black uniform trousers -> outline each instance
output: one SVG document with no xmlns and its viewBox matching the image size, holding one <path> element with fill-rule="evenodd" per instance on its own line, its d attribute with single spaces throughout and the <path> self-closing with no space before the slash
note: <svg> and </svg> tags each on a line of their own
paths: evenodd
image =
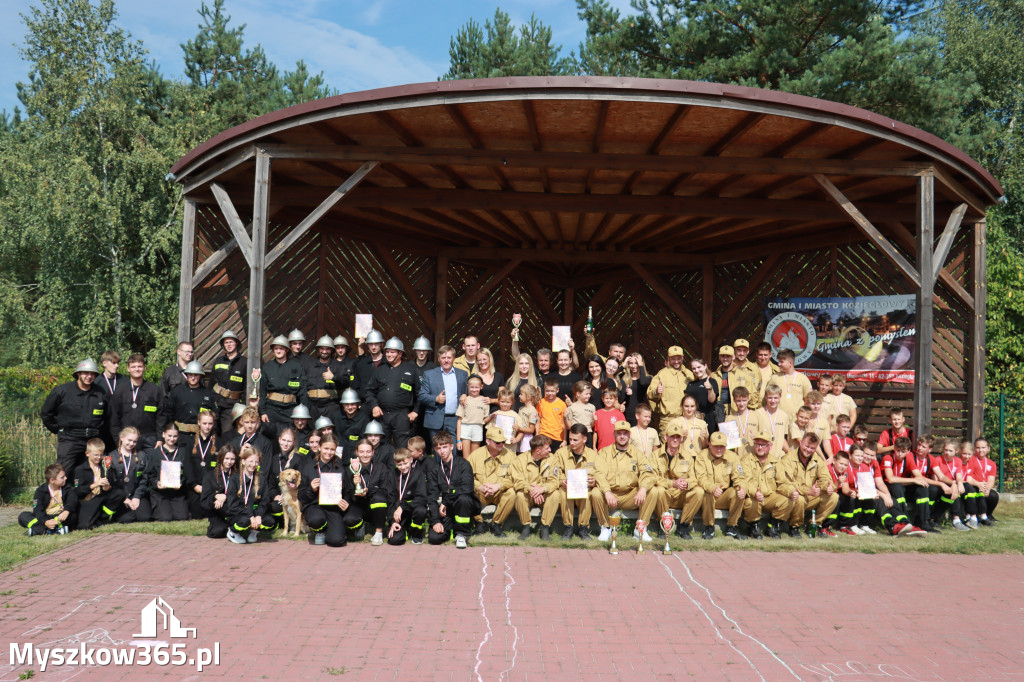
<svg viewBox="0 0 1024 682">
<path fill-rule="evenodd" d="M 151 521 L 153 517 L 151 500 L 148 495 L 139 499 L 139 504 L 137 509 L 133 510 L 121 504 L 116 512 L 113 520 L 119 523 L 125 524 L 137 522 L 147 522 Z"/>
<path fill-rule="evenodd" d="M 999 501 L 999 493 L 993 488 L 987 496 L 982 494 L 977 487 L 969 483 L 965 483 L 965 504 L 967 513 L 973 516 L 983 514 L 988 515 L 993 513 Z"/>
<path fill-rule="evenodd" d="M 19 524 L 30 531 L 30 535 L 43 535 L 49 532 L 52 533 L 56 531 L 46 527 L 43 522 L 40 522 L 31 511 L 24 511 L 19 514 L 18 519 Z M 63 524 L 66 527 L 70 530 L 78 527 L 77 514 L 71 513 Z M 47 516 L 47 520 L 54 518 L 56 516 Z"/>
<path fill-rule="evenodd" d="M 906 500 L 908 510 L 913 510 L 913 517 L 915 525 L 922 527 L 930 522 L 932 507 L 941 495 L 941 488 L 934 485 L 922 486 L 909 484 L 906 488 Z"/>
<path fill-rule="evenodd" d="M 250 512 L 242 512 L 231 518 L 232 527 L 236 533 L 241 533 L 253 530 L 251 526 L 252 519 L 254 515 Z M 264 531 L 272 530 L 277 527 L 276 519 L 272 516 L 267 514 L 261 517 L 261 522 L 258 529 Z"/>
<path fill-rule="evenodd" d="M 358 527 L 362 522 L 362 511 L 355 505 L 350 505 L 348 509 L 343 511 L 336 505 L 330 505 L 308 504 L 302 511 L 307 524 L 311 530 L 317 533 L 322 532 L 326 534 L 326 545 L 333 547 L 344 547 L 347 542 L 347 527 Z"/>
<path fill-rule="evenodd" d="M 216 426 L 218 432 L 218 436 L 225 439 L 232 437 L 236 433 L 232 419 L 231 414 L 234 405 L 239 403 L 239 401 L 226 398 L 217 394 L 215 403 L 219 409 L 219 417 Z"/>
<path fill-rule="evenodd" d="M 229 529 L 229 524 L 226 518 L 223 514 L 223 508 L 215 510 L 208 515 L 208 527 L 206 533 L 207 538 L 218 539 L 225 538 Z"/>
<path fill-rule="evenodd" d="M 397 410 L 393 411 L 385 411 L 380 421 L 384 432 L 381 443 L 393 443 L 396 448 L 406 447 L 409 439 L 413 434 L 413 428 L 408 419 L 408 415 L 411 410 Z"/>
<path fill-rule="evenodd" d="M 268 417 L 274 428 L 274 433 L 279 434 L 283 429 L 292 427 L 292 421 L 290 414 L 296 404 L 288 405 L 279 405 L 267 400 L 264 412 Z"/>
<path fill-rule="evenodd" d="M 912 504 L 916 503 L 917 485 L 906 486 L 896 483 L 887 484 L 893 500 L 893 507 L 882 511 L 881 520 L 884 526 L 887 517 L 891 517 L 895 523 L 910 523 L 909 514 L 912 508 Z M 920 514 L 920 509 L 915 511 Z"/>
<path fill-rule="evenodd" d="M 151 500 L 153 519 L 162 522 L 182 520 L 188 520 L 188 505 L 185 490 L 155 489 L 151 491 Z"/>
<path fill-rule="evenodd" d="M 80 503 L 78 514 L 78 529 L 83 530 L 91 528 L 100 522 L 106 523 L 111 521 L 119 509 L 123 508 L 123 504 L 127 493 L 121 488 L 112 488 L 109 490 L 101 493 L 88 500 L 83 499 Z"/>
<path fill-rule="evenodd" d="M 964 509 L 965 495 L 958 496 L 954 499 L 942 493 L 934 506 L 934 516 L 936 520 L 940 519 L 945 515 L 947 511 L 951 512 L 953 516 L 964 517 Z M 967 486 L 965 483 L 965 490 Z"/>
<path fill-rule="evenodd" d="M 336 427 L 341 423 L 342 417 L 342 412 L 340 404 L 337 400 L 319 398 L 317 399 L 309 398 L 309 406 L 313 422 L 321 416 L 327 416 Z"/>
<path fill-rule="evenodd" d="M 416 506 L 403 502 L 402 505 L 401 528 L 395 532 L 392 536 L 387 538 L 388 545 L 399 546 L 405 544 L 407 537 L 423 539 L 427 513 L 426 505 L 422 504 Z M 387 518 L 384 527 L 384 534 L 387 535 L 393 522 L 393 516 Z"/>
<path fill-rule="evenodd" d="M 436 533 L 431 525 L 428 535 L 428 542 L 433 545 L 442 544 L 451 539 L 455 535 L 462 535 L 468 538 L 472 532 L 472 517 L 480 512 L 481 506 L 475 495 L 467 494 L 461 494 L 456 497 L 453 504 L 446 506 L 446 515 L 439 519 L 443 529 L 441 533 Z"/>
<path fill-rule="evenodd" d="M 85 454 L 88 438 L 81 438 L 60 434 L 58 435 L 57 456 L 57 463 L 61 464 L 69 480 L 73 478 L 75 468 L 86 460 Z"/>
</svg>

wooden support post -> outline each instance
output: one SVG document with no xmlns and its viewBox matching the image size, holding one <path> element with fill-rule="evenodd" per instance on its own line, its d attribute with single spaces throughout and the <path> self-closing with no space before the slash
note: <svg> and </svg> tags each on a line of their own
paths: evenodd
<svg viewBox="0 0 1024 682">
<path fill-rule="evenodd" d="M 984 417 L 986 345 L 986 288 L 987 266 L 986 221 L 982 220 L 973 225 L 973 239 L 972 266 L 974 307 L 970 325 L 968 369 L 968 436 L 973 439 L 983 435 Z"/>
<path fill-rule="evenodd" d="M 435 356 L 438 348 L 446 344 L 447 328 L 447 308 L 448 272 L 448 258 L 444 256 L 438 256 L 436 263 L 435 322 L 434 340 Z"/>
<path fill-rule="evenodd" d="M 196 204 L 193 200 L 185 199 L 184 206 L 179 301 L 178 342 L 187 341 L 191 342 L 193 306 L 193 276 L 195 261 Z"/>
<path fill-rule="evenodd" d="M 928 174 L 919 176 L 917 198 L 917 270 L 921 282 L 917 290 L 915 357 L 914 424 L 915 432 L 920 435 L 932 435 L 932 412 L 931 405 L 933 340 L 934 328 L 934 284 L 935 280 L 933 264 L 934 232 L 934 175 Z"/>
<path fill-rule="evenodd" d="M 238 247 L 249 264 L 253 265 L 252 241 L 244 226 L 230 197 L 225 189 L 217 183 L 211 184 L 211 190 L 215 197 L 225 219 L 236 241 Z"/>
<path fill-rule="evenodd" d="M 700 329 L 701 323 L 689 312 L 684 303 L 672 289 L 659 277 L 652 273 L 639 263 L 631 262 L 630 265 L 651 288 L 680 320 L 684 324 L 692 328 L 695 333 Z M 710 333 L 710 324 L 706 327 Z"/>
<path fill-rule="evenodd" d="M 317 337 L 325 335 L 326 281 L 326 241 L 323 231 L 320 231 L 318 240 L 319 248 L 319 266 L 318 289 L 317 326 Z"/>
<path fill-rule="evenodd" d="M 372 246 L 380 261 L 391 276 L 395 283 L 402 291 L 427 326 L 429 331 L 433 332 L 436 326 L 436 321 L 435 317 L 420 299 L 416 290 L 392 256 L 390 250 L 379 243 L 374 243 Z"/>
<path fill-rule="evenodd" d="M 706 263 L 703 268 L 702 322 L 701 329 L 701 337 L 702 341 L 701 348 L 704 360 L 713 365 L 712 355 L 714 338 L 712 337 L 713 325 L 714 295 L 714 266 L 710 263 Z"/>
<path fill-rule="evenodd" d="M 248 347 L 247 351 L 248 367 L 247 387 L 250 392 L 252 388 L 252 369 L 262 366 L 262 345 L 266 274 L 265 265 L 269 200 L 270 168 L 271 160 L 269 156 L 258 154 L 256 160 L 255 185 L 254 189 L 250 271 L 249 310 L 247 334 Z"/>
</svg>

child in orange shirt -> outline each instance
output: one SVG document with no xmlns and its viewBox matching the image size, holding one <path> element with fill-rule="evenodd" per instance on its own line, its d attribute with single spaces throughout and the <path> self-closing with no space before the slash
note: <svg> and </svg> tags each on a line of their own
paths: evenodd
<svg viewBox="0 0 1024 682">
<path fill-rule="evenodd" d="M 539 435 L 545 435 L 557 443 L 562 443 L 564 439 L 564 417 L 566 409 L 566 403 L 558 397 L 559 385 L 557 378 L 551 377 L 544 381 L 544 397 L 536 405 L 539 421 L 537 431 Z"/>
</svg>

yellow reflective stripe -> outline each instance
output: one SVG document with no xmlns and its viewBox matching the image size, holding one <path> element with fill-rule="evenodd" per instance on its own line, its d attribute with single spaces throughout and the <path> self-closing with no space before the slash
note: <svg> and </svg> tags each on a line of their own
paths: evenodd
<svg viewBox="0 0 1024 682">
<path fill-rule="evenodd" d="M 244 382 L 244 377 L 231 375 L 233 376 L 230 377 L 230 381 L 239 382 Z"/>
<path fill-rule="evenodd" d="M 370 508 L 371 509 L 382 508 L 386 508 L 388 504 L 384 503 L 371 503 Z"/>
<path fill-rule="evenodd" d="M 470 517 L 461 517 L 457 515 L 454 518 L 456 523 L 467 524 L 470 522 Z"/>
<path fill-rule="evenodd" d="M 410 384 L 402 383 L 401 382 L 400 387 L 401 388 L 407 391 L 411 391 L 412 390 L 412 386 Z"/>
<path fill-rule="evenodd" d="M 214 370 L 227 369 L 231 368 L 229 364 L 215 364 L 214 366 Z"/>
<path fill-rule="evenodd" d="M 145 412 L 157 412 L 157 406 L 144 406 L 144 408 L 143 408 Z"/>
<path fill-rule="evenodd" d="M 288 383 L 288 387 L 291 388 L 299 388 L 300 386 L 300 382 L 296 381 L 289 381 Z"/>
</svg>

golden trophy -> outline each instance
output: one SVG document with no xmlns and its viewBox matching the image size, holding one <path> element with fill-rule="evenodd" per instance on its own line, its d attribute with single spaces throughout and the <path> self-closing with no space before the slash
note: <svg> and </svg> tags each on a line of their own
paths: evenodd
<svg viewBox="0 0 1024 682">
<path fill-rule="evenodd" d="M 616 543 L 617 536 L 617 532 L 621 519 L 621 518 L 617 511 L 616 513 L 609 517 L 609 523 L 611 527 L 611 545 L 608 552 L 613 555 L 618 555 L 619 553 Z"/>
<path fill-rule="evenodd" d="M 350 463 L 349 467 L 350 471 L 353 475 L 354 480 L 356 476 L 360 477 L 358 483 L 355 483 L 355 490 L 354 494 L 358 496 L 365 496 L 367 491 L 363 483 L 363 478 L 360 474 L 361 470 L 361 463 L 357 458 L 353 458 Z"/>
<path fill-rule="evenodd" d="M 512 316 L 513 334 L 513 341 L 518 342 L 519 340 L 519 328 L 522 322 L 522 318 L 521 314 L 517 313 Z"/>
<path fill-rule="evenodd" d="M 670 555 L 672 552 L 669 543 L 669 537 L 674 526 L 674 518 L 671 511 L 665 511 L 662 516 L 661 521 L 661 525 L 666 537 L 665 545 L 662 552 L 665 555 Z"/>
<path fill-rule="evenodd" d="M 635 526 L 636 530 L 636 536 L 638 540 L 638 545 L 637 554 L 644 554 L 643 540 L 643 536 L 646 531 L 646 523 L 642 519 L 638 519 Z"/>
</svg>

